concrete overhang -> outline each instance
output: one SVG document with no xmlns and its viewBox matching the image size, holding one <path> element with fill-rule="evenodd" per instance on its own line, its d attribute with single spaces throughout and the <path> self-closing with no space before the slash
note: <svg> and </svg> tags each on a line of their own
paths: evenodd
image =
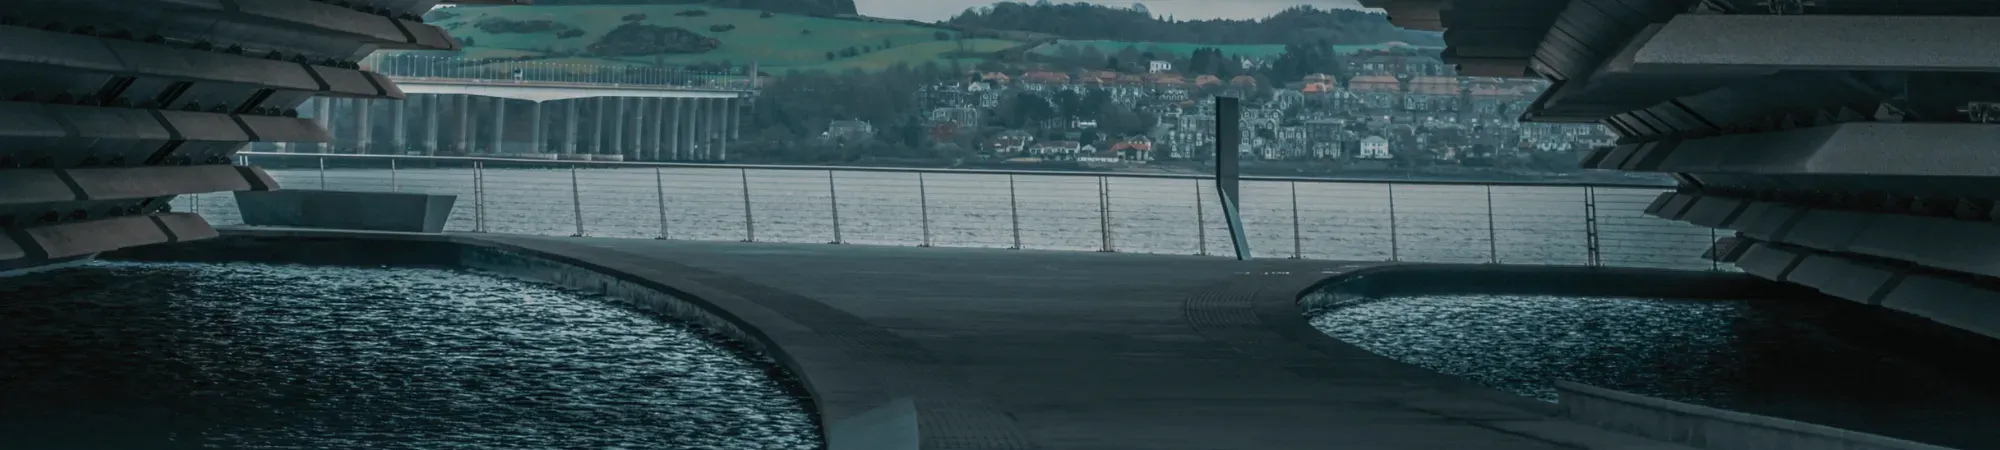
<svg viewBox="0 0 2000 450">
<path fill-rule="evenodd" d="M 748 97 L 747 91 L 721 90 L 679 89 L 644 86 L 547 82 L 527 82 L 391 77 L 405 94 L 452 94 L 523 100 L 538 102 L 602 97 L 645 98 L 688 98 L 711 99 Z"/>
</svg>

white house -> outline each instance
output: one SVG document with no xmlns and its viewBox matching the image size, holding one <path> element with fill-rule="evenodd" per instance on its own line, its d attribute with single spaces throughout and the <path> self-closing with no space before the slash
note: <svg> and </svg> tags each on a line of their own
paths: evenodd
<svg viewBox="0 0 2000 450">
<path fill-rule="evenodd" d="M 1160 73 L 1172 71 L 1173 67 L 1172 63 L 1170 61 L 1158 60 L 1154 60 L 1149 62 L 1149 73 Z"/>
<path fill-rule="evenodd" d="M 1388 140 L 1379 136 L 1369 136 L 1361 141 L 1359 154 L 1356 157 L 1363 159 L 1392 159 L 1393 156 L 1390 151 L 1390 146 Z"/>
</svg>

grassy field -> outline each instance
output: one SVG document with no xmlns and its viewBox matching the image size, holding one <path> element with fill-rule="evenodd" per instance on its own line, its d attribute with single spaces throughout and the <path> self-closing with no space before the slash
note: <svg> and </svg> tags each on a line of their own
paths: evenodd
<svg viewBox="0 0 2000 450">
<path fill-rule="evenodd" d="M 1220 45 L 1181 43 L 1137 42 L 1098 40 L 1063 40 L 1043 45 L 1035 49 L 1035 53 L 1047 55 L 1058 55 L 1064 46 L 1070 46 L 1079 49 L 1094 48 L 1103 55 L 1115 55 L 1128 46 L 1136 48 L 1142 52 L 1169 53 L 1184 57 L 1191 56 L 1196 49 L 1207 47 L 1217 48 L 1227 55 L 1234 55 L 1250 58 L 1273 58 L 1283 53 L 1284 45 Z M 1409 45 L 1398 42 L 1367 45 L 1333 45 L 1336 51 L 1342 53 L 1352 53 L 1370 50 L 1377 50 Z"/>
<path fill-rule="evenodd" d="M 783 14 L 761 17 L 761 11 L 684 5 L 582 5 L 576 6 L 513 6 L 452 8 L 458 16 L 433 22 L 458 37 L 473 40 L 463 56 L 481 58 L 580 52 L 610 31 L 627 22 L 622 18 L 632 14 L 645 14 L 642 24 L 683 28 L 721 41 L 720 47 L 707 53 L 614 59 L 579 56 L 555 56 L 569 63 L 621 63 L 682 65 L 726 61 L 739 66 L 756 60 L 766 72 L 781 73 L 799 70 L 877 70 L 901 63 L 917 65 L 930 61 L 948 65 L 948 55 L 959 50 L 958 41 L 937 39 L 937 33 L 951 31 L 908 24 L 873 22 Z M 478 21 L 497 18 L 515 21 L 548 20 L 583 32 L 578 36 L 559 38 L 557 31 L 530 33 L 489 33 L 476 28 Z M 995 52 L 1022 44 L 1011 40 L 969 39 L 964 42 L 966 51 Z M 889 49 L 828 61 L 827 53 L 865 46 L 878 48 L 886 43 Z M 674 14 L 691 10 L 707 11 L 705 16 L 685 17 Z M 712 25 L 734 25 L 731 31 L 711 32 Z"/>
</svg>

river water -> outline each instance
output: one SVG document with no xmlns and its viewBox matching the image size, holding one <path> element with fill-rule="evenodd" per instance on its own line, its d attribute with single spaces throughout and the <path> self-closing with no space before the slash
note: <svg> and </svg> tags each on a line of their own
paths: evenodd
<svg viewBox="0 0 2000 450">
<path fill-rule="evenodd" d="M 1665 399 L 1810 422 L 1967 449 L 2000 448 L 2000 435 L 1990 429 L 2000 418 L 2000 370 L 2000 344 L 1962 332 L 1830 298 L 1787 300 L 1689 300 L 1646 298 L 1592 298 L 1522 295 L 1444 295 L 1383 299 L 1331 309 L 1311 319 L 1315 326 L 1332 336 L 1393 359 L 1473 380 L 1489 387 L 1547 401 L 1555 401 L 1554 380 L 1565 380 Z"/>
<path fill-rule="evenodd" d="M 1114 177 L 1041 175 L 927 174 L 833 170 L 641 169 L 337 169 L 272 169 L 271 174 L 286 188 L 414 192 L 456 195 L 458 203 L 447 229 L 515 234 L 708 240 L 1006 248 L 1184 254 L 1233 255 L 1233 244 L 1211 180 Z M 1452 186 L 1358 182 L 1247 182 L 1243 183 L 1241 205 L 1248 243 L 1257 256 L 1338 260 L 1585 265 L 1591 262 L 1591 229 L 1595 226 L 1599 261 L 1610 266 L 1710 269 L 1714 265 L 1700 257 L 1716 236 L 1707 229 L 1645 216 L 1642 211 L 1664 188 L 1593 188 L 1557 186 Z M 231 193 L 186 196 L 175 201 L 175 210 L 200 212 L 218 225 L 241 223 Z"/>
<path fill-rule="evenodd" d="M 820 446 L 814 419 L 790 383 L 772 375 L 772 363 L 734 350 L 718 338 L 581 295 L 535 284 L 454 270 L 320 267 L 243 264 L 106 263 L 0 280 L 0 449 L 130 448 L 381 449 L 812 449 Z"/>
</svg>

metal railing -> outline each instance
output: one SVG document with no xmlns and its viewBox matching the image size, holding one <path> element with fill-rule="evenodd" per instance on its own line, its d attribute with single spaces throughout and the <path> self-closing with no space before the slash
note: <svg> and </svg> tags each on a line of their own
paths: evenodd
<svg viewBox="0 0 2000 450">
<path fill-rule="evenodd" d="M 459 196 L 449 227 L 451 231 L 570 236 L 1070 250 L 1230 256 L 1235 252 L 1210 178 L 1185 175 L 1014 171 L 540 161 L 493 158 L 245 153 L 240 162 L 262 166 L 287 188 L 435 193 Z M 1667 187 L 1639 185 L 1338 180 L 1303 178 L 1246 177 L 1242 187 L 1242 219 L 1255 256 L 1337 260 L 1576 265 L 1721 270 L 1717 263 L 1701 258 L 1719 236 L 1711 229 L 1645 216 L 1642 210 Z M 229 193 L 181 197 L 174 208 L 199 211 L 219 225 L 241 223 Z"/>
<path fill-rule="evenodd" d="M 405 53 L 375 53 L 359 62 L 363 69 L 398 78 L 523 83 L 560 83 L 724 91 L 754 91 L 754 80 L 750 76 L 725 73 L 646 67 L 633 65 L 578 64 L 514 60 L 499 58 L 480 59 Z"/>
</svg>

